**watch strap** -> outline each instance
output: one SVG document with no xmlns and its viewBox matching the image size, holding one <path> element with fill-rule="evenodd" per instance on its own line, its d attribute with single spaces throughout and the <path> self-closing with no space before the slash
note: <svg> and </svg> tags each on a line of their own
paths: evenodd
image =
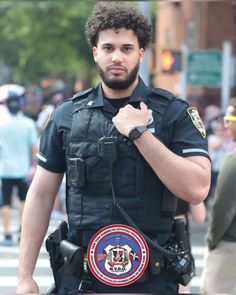
<svg viewBox="0 0 236 295">
<path fill-rule="evenodd" d="M 137 126 L 133 128 L 132 128 L 129 133 L 128 136 L 131 141 L 132 141 L 140 137 L 144 131 L 145 132 L 147 129 L 147 127 L 145 126 Z"/>
</svg>

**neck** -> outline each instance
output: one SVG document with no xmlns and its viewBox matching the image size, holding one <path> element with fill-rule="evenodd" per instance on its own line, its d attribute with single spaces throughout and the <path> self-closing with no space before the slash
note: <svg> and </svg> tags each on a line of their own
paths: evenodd
<svg viewBox="0 0 236 295">
<path fill-rule="evenodd" d="M 125 98 L 131 96 L 131 95 L 138 84 L 138 76 L 135 81 L 127 88 L 122 90 L 112 89 L 106 86 L 106 85 L 102 80 L 102 87 L 104 94 L 104 96 L 110 99 L 116 99 Z"/>
</svg>

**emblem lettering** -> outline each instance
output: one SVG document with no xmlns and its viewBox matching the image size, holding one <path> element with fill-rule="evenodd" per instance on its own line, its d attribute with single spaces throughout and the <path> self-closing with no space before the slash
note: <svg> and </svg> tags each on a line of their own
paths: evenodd
<svg viewBox="0 0 236 295">
<path fill-rule="evenodd" d="M 200 133 L 205 140 L 206 137 L 206 131 L 203 123 L 201 119 L 197 109 L 195 107 L 191 107 L 187 109 L 187 111 L 193 123 Z"/>
<path fill-rule="evenodd" d="M 135 230 L 131 227 L 124 225 L 113 225 L 101 229 L 91 240 L 88 249 L 88 263 L 91 271 L 97 279 L 108 285 L 115 286 L 126 286 L 136 281 L 144 272 L 147 266 L 149 256 L 148 247 L 144 238 Z"/>
</svg>

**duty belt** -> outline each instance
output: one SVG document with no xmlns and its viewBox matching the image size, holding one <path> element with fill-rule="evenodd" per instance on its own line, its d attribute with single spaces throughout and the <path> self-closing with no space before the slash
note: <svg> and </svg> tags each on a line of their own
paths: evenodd
<svg viewBox="0 0 236 295">
<path fill-rule="evenodd" d="M 61 244 L 60 248 L 65 264 L 65 266 L 69 273 L 79 278 L 85 277 L 88 278 L 91 274 L 88 263 L 88 254 L 83 249 L 83 248 L 64 240 Z M 149 247 L 149 264 L 144 274 L 137 282 L 141 283 L 147 281 L 149 275 L 155 275 L 160 274 L 161 270 L 165 268 L 165 260 L 163 256 L 155 250 Z"/>
</svg>

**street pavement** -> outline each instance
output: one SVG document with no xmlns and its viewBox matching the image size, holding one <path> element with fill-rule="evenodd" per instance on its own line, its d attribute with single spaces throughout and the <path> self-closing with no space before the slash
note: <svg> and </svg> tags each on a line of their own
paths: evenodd
<svg viewBox="0 0 236 295">
<path fill-rule="evenodd" d="M 16 293 L 17 279 L 17 274 L 19 262 L 19 251 L 18 234 L 17 232 L 19 228 L 18 221 L 18 212 L 14 209 L 12 213 L 11 227 L 13 234 L 13 246 L 2 246 L 1 242 L 3 238 L 3 229 L 2 222 L 0 222 L 0 294 Z M 48 254 L 45 248 L 45 243 L 42 245 L 34 274 L 34 277 L 38 284 L 40 289 L 40 293 L 45 293 L 52 284 L 53 283 L 53 279 L 48 257 Z M 48 229 L 48 233 L 51 233 L 61 221 L 57 220 L 51 219 L 50 224 Z"/>
<path fill-rule="evenodd" d="M 202 225 L 198 225 L 194 223 L 195 222 L 190 223 L 191 237 L 192 253 L 194 257 L 196 270 L 196 274 L 193 278 L 190 284 L 191 284 L 190 292 L 193 293 L 200 293 L 201 281 L 201 275 L 203 270 L 204 264 L 204 259 L 205 253 L 207 249 L 205 241 L 205 237 L 207 229 L 209 225 L 209 220 L 208 220 Z"/>
<path fill-rule="evenodd" d="M 12 230 L 14 234 L 14 246 L 0 246 L 0 294 L 12 294 L 16 292 L 19 248 L 17 240 L 17 235 L 18 225 L 17 214 L 16 210 L 13 210 L 12 215 Z M 207 222 L 203 225 L 197 225 L 191 222 L 191 237 L 192 251 L 195 259 L 196 269 L 196 276 L 192 279 L 190 293 L 199 293 L 200 289 L 199 289 L 201 281 L 201 275 L 203 267 L 203 260 L 205 249 L 205 235 L 208 224 Z M 43 243 L 40 253 L 35 270 L 34 277 L 38 284 L 40 288 L 40 293 L 45 293 L 49 286 L 53 283 L 53 279 L 49 263 L 48 255 L 45 248 L 45 246 Z M 52 219 L 49 228 L 48 232 L 52 232 L 56 227 L 59 223 L 59 220 Z M 2 232 L 3 234 L 2 222 L 0 222 L 0 242 L 3 238 Z"/>
</svg>

